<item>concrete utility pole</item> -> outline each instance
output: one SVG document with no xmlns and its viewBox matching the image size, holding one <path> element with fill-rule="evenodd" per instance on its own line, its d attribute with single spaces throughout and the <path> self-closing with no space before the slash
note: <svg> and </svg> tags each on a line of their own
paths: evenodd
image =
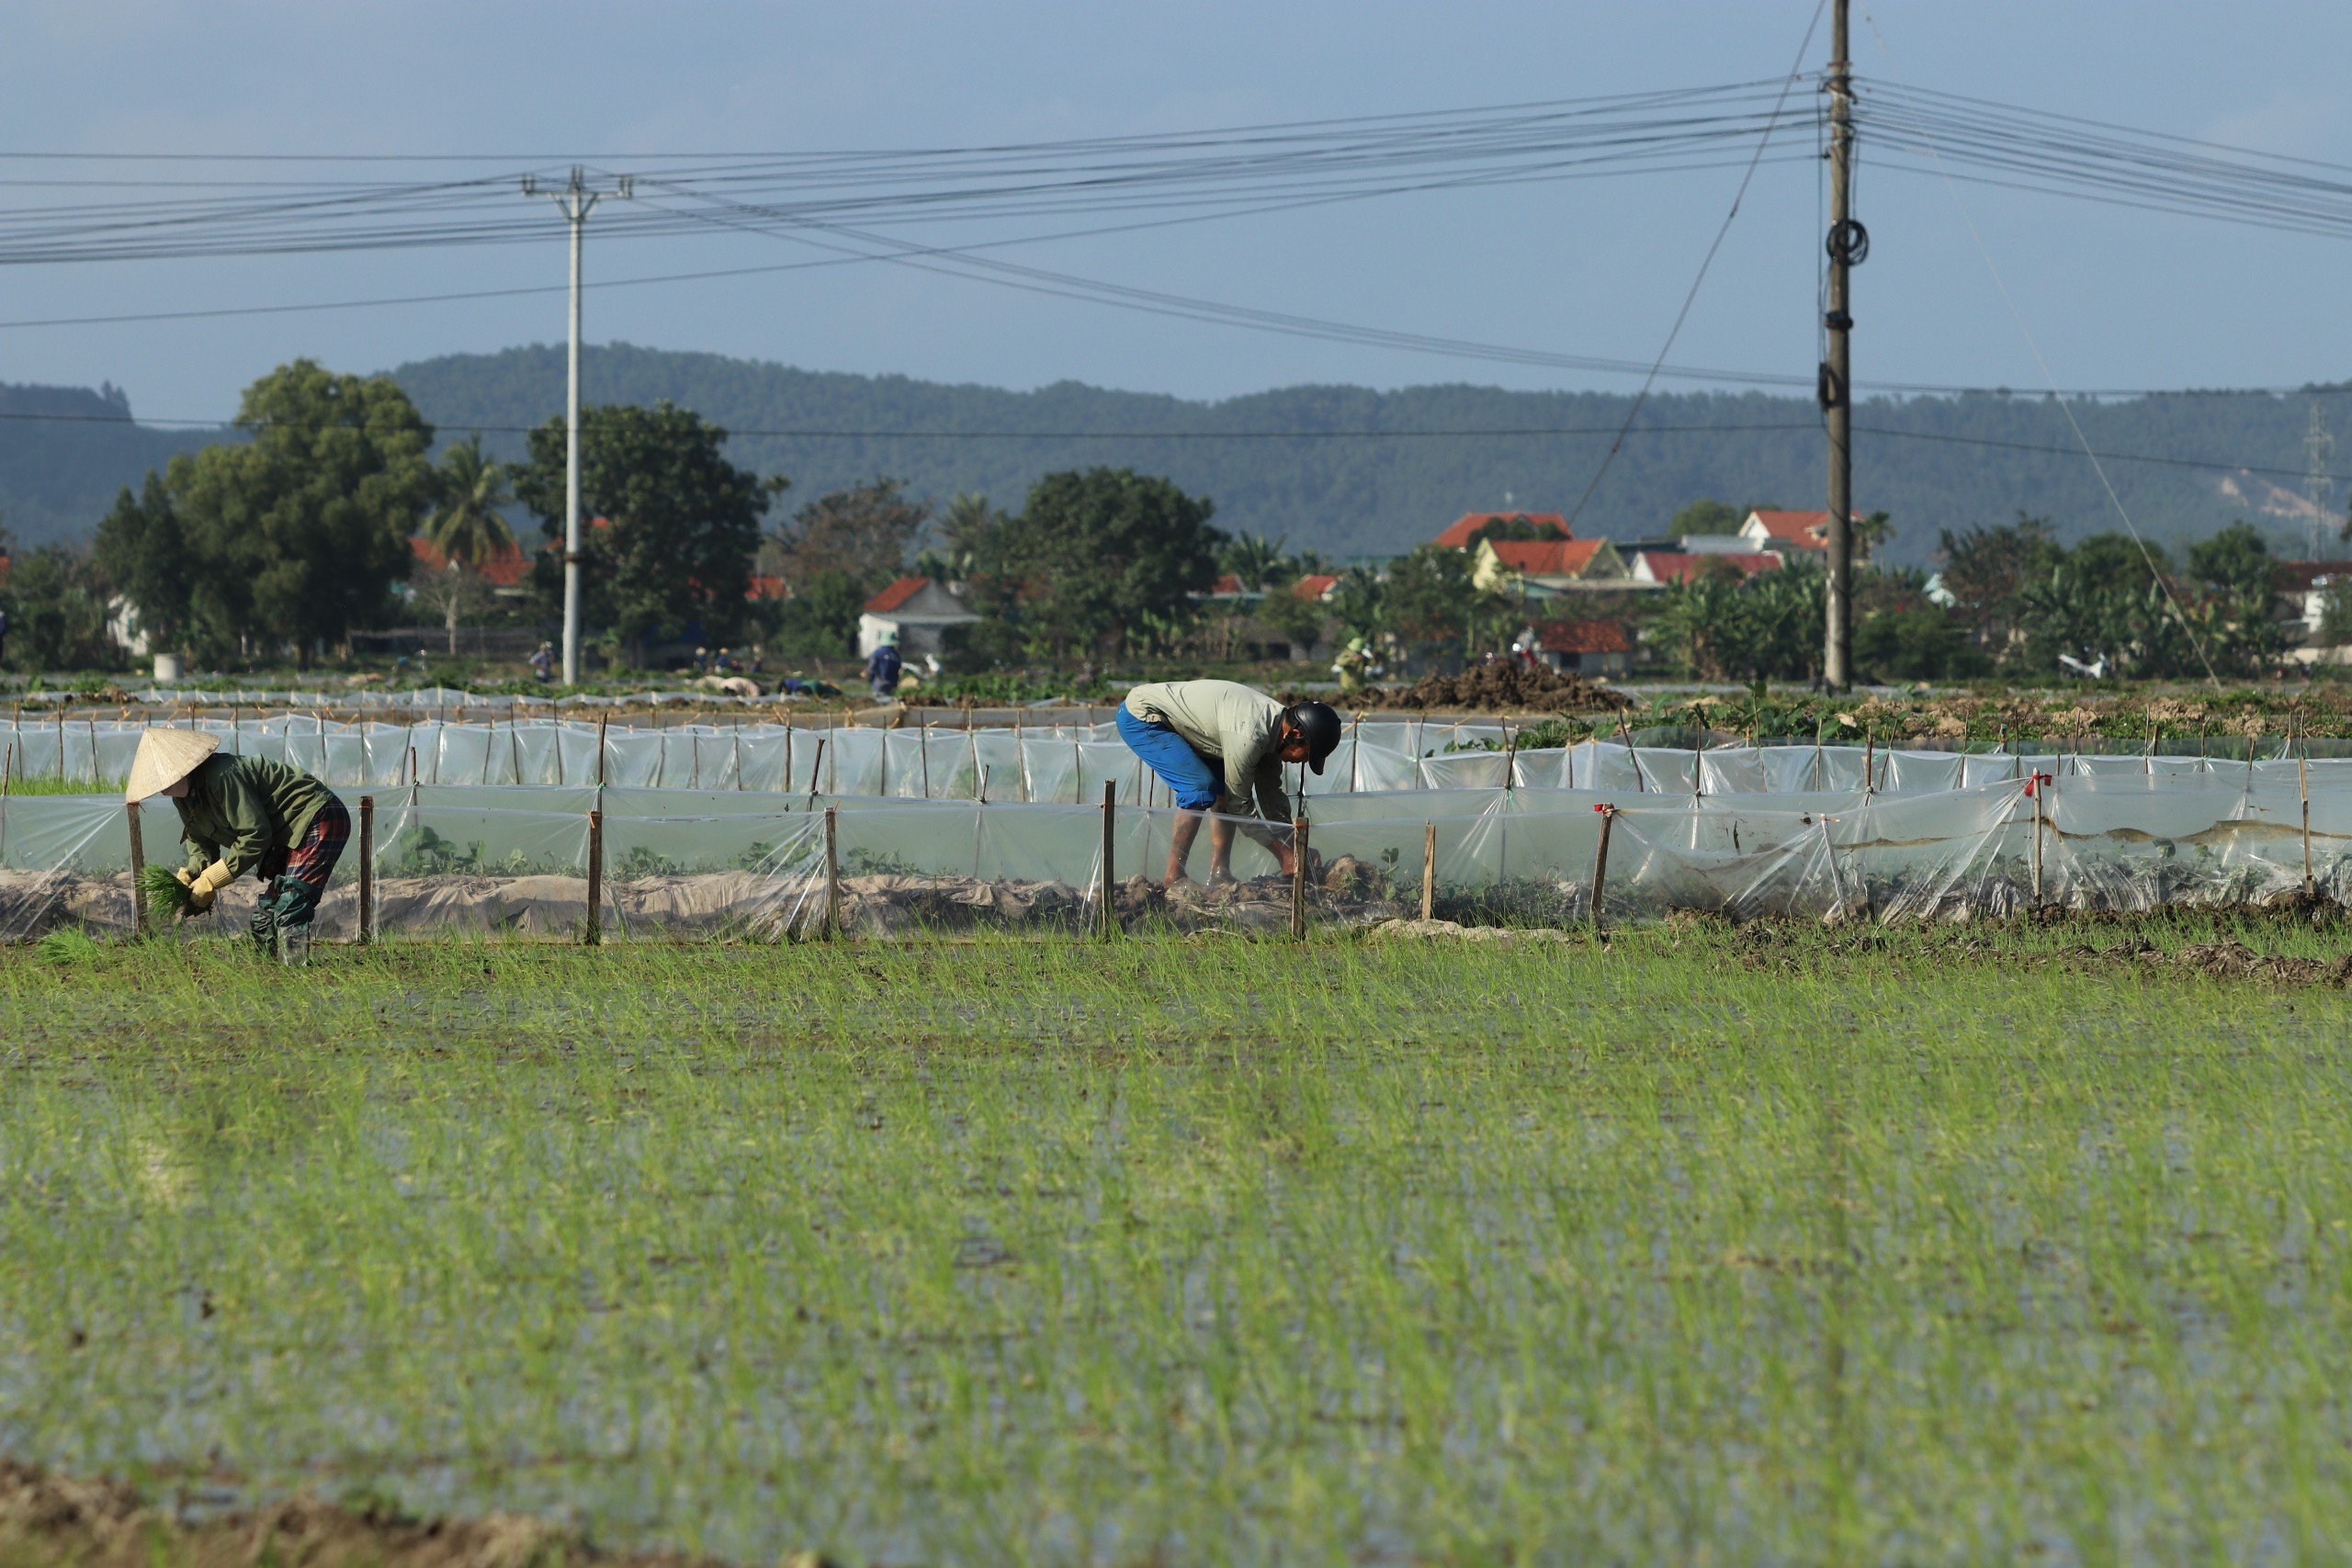
<svg viewBox="0 0 2352 1568">
<path fill-rule="evenodd" d="M 1833 0 L 1833 54 L 1825 85 L 1830 96 L 1830 221 L 1826 242 L 1829 261 L 1825 322 L 1827 355 L 1819 371 L 1818 392 L 1828 438 L 1826 615 L 1824 679 L 1830 690 L 1842 690 L 1850 684 L 1852 535 L 1849 268 L 1868 255 L 1868 232 L 1850 214 L 1853 160 L 1850 67 L 1848 40 L 1849 0 Z"/>
<path fill-rule="evenodd" d="M 522 177 L 524 196 L 549 195 L 566 218 L 570 231 L 569 364 L 567 403 L 567 477 L 565 529 L 565 587 L 561 662 L 562 682 L 575 685 L 580 678 L 582 526 L 581 439 L 582 270 L 582 237 L 586 219 L 600 199 L 607 196 L 626 199 L 633 195 L 633 178 L 625 175 L 609 191 L 591 189 L 580 166 L 571 168 L 567 185 L 552 190 L 543 187 L 533 175 Z"/>
</svg>

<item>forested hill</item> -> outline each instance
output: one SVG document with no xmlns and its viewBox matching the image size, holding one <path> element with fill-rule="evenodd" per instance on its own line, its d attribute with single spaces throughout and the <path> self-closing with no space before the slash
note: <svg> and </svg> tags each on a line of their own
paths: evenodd
<svg viewBox="0 0 2352 1568">
<path fill-rule="evenodd" d="M 113 503 L 120 485 L 137 484 L 150 468 L 163 465 L 173 453 L 217 438 L 217 434 L 168 431 L 135 424 L 126 395 L 109 385 L 99 389 L 35 385 L 0 385 L 0 520 L 17 541 L 31 544 L 85 539 Z"/>
<path fill-rule="evenodd" d="M 800 369 L 722 356 L 615 345 L 590 349 L 584 374 L 591 402 L 677 401 L 733 430 L 736 459 L 794 480 L 787 505 L 881 473 L 940 500 L 970 490 L 1012 508 L 1040 473 L 1102 463 L 1165 474 L 1216 502 L 1216 522 L 1343 557 L 1398 552 L 1469 509 L 1568 510 L 1584 490 L 1630 403 L 1623 393 L 1524 393 L 1455 384 L 1396 390 L 1303 385 L 1209 403 L 1064 383 L 1029 392 Z M 2051 517 L 2069 537 L 2115 525 L 2113 511 L 2059 408 L 2043 398 L 1984 396 L 1868 402 L 1857 411 L 1856 502 L 1893 514 L 1895 560 L 1927 560 L 1939 528 L 2007 521 L 2020 510 Z M 2267 475 L 2118 461 L 2107 470 L 2143 529 L 2158 540 L 2204 535 L 2240 516 L 2264 526 L 2282 548 L 2301 553 L 2304 433 L 2314 403 L 2343 445 L 2335 468 L 2352 473 L 2352 397 L 2222 393 L 2075 405 L 2098 450 L 2284 470 Z M 1690 499 L 1818 507 L 1825 467 L 1817 414 L 1809 398 L 1679 392 L 1654 397 L 1578 524 L 1581 534 L 1652 534 Z M 68 419 L 0 417 L 0 513 L 21 540 L 85 536 L 121 486 L 205 435 L 138 427 L 119 391 L 0 387 L 0 415 L 67 414 Z M 561 410 L 565 364 L 560 346 L 536 346 L 413 362 L 392 372 L 447 438 L 481 429 L 495 451 L 519 456 L 523 430 Z M 1873 427 L 1939 438 L 1894 439 Z"/>
<path fill-rule="evenodd" d="M 1398 552 L 1471 508 L 1568 509 L 1586 486 L 1630 403 L 1623 393 L 1522 393 L 1458 384 L 1381 392 L 1349 387 L 1298 386 L 1209 403 L 1063 383 L 1031 391 L 800 370 L 772 364 L 616 345 L 590 350 L 583 371 L 590 401 L 672 400 L 737 431 L 735 458 L 794 479 L 789 503 L 880 473 L 937 498 L 973 490 L 1012 507 L 1041 472 L 1104 462 L 1164 474 L 1216 502 L 1219 525 L 1265 534 L 1341 556 Z M 2205 535 L 2243 515 L 2301 553 L 2302 446 L 2312 402 L 2345 429 L 2342 468 L 2352 472 L 2352 398 L 2242 394 L 2139 400 L 2077 408 L 2098 449 L 2288 469 L 2266 478 L 2118 461 L 2108 468 L 2124 502 L 2153 538 Z M 1809 398 L 1699 393 L 1652 397 L 1641 425 L 1714 428 L 1632 435 L 1587 509 L 1578 532 L 1626 536 L 1654 531 L 1695 497 L 1818 507 L 1826 468 L 1816 412 Z M 1893 513 L 1895 559 L 1926 560 L 1940 527 L 2007 521 L 2020 509 L 2052 517 L 2068 536 L 2114 526 L 2112 509 L 2086 459 L 1986 446 L 1861 435 L 1856 442 L 1857 503 Z M 446 435 L 533 424 L 561 407 L 565 361 L 557 346 L 419 361 L 392 372 Z M 1868 403 L 1857 423 L 1941 436 L 2066 448 L 2074 443 L 2063 411 L 2041 398 L 1986 396 Z M 1292 437 L 1295 432 L 1396 432 L 1385 439 Z M 500 450 L 519 452 L 519 436 L 498 434 Z M 1524 430 L 1598 432 L 1585 434 L 1499 434 Z M 961 440 L 891 432 L 961 433 Z"/>
</svg>

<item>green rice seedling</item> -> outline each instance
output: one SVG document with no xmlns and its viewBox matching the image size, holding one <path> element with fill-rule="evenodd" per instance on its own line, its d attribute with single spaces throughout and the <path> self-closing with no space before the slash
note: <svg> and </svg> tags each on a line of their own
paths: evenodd
<svg viewBox="0 0 2352 1568">
<path fill-rule="evenodd" d="M 142 867 L 138 881 L 140 889 L 146 899 L 153 919 L 185 917 L 192 907 L 192 889 L 179 879 L 176 867 L 158 863 L 151 863 Z"/>
<path fill-rule="evenodd" d="M 36 944 L 36 951 L 42 961 L 52 965 L 64 966 L 85 964 L 96 957 L 101 951 L 98 943 L 79 927 L 60 927 L 45 934 Z"/>
<path fill-rule="evenodd" d="M 264 1500 L 321 1486 L 364 1488 L 391 1510 L 566 1514 L 609 1545 L 672 1545 L 752 1563 L 814 1543 L 843 1561 L 1980 1561 L 2325 1558 L 2352 1518 L 2352 1233 L 2351 998 L 2098 957 L 2238 941 L 2260 953 L 2324 958 L 2341 932 L 2220 913 L 2179 921 L 1887 931 L 1680 924 L 1566 943 L 1217 939 L 567 948 L 436 941 L 329 953 L 299 975 L 241 961 L 238 944 L 149 945 L 62 969 L 0 953 L 0 1384 L 14 1459 Z"/>
</svg>

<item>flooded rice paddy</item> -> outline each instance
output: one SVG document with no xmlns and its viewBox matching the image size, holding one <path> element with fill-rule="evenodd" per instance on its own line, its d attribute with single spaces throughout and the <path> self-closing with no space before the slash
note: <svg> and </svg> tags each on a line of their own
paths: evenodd
<svg viewBox="0 0 2352 1568">
<path fill-rule="evenodd" d="M 2283 1562 L 2327 1555 L 2352 1524 L 2352 1074 L 2341 985 L 2256 986 L 2171 968 L 2068 962 L 2063 932 L 1849 945 L 1662 929 L 1570 945 L 1218 940 L 605 950 L 424 946 L 324 953 L 307 976 L 248 965 L 234 952 L 108 950 L 69 965 L 0 957 L 0 1457 L 131 1484 L 196 1516 L 307 1492 L 435 1515 L 538 1514 L 614 1547 L 673 1546 L 751 1563 L 816 1547 L 846 1562 L 2209 1560 Z M 2324 960 L 2341 937 L 2236 933 Z"/>
</svg>

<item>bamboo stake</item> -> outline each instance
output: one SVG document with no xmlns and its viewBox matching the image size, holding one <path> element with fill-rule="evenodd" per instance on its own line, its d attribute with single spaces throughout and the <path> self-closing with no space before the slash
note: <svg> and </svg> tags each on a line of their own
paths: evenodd
<svg viewBox="0 0 2352 1568">
<path fill-rule="evenodd" d="M 2041 905 L 2043 894 L 2043 833 L 2045 815 L 2041 785 L 2052 781 L 2052 774 L 2036 773 L 2027 785 L 2034 808 L 2034 824 L 2031 849 L 2031 908 L 2038 910 Z"/>
<path fill-rule="evenodd" d="M 1603 911 L 1608 858 L 1614 817 L 1619 810 L 1612 803 L 1597 803 L 1593 808 L 1602 818 L 1597 843 L 1592 875 L 1589 915 L 1591 927 L 1598 935 L 1603 929 Z"/>
<path fill-rule="evenodd" d="M 142 882 L 145 862 L 139 802 L 127 801 L 125 805 L 129 842 L 135 931 L 142 936 L 148 930 L 148 903 Z"/>
<path fill-rule="evenodd" d="M 2299 792 L 2301 798 L 2301 829 L 2303 892 L 2307 900 L 2315 895 L 2311 829 L 2311 807 L 2308 783 L 2307 756 L 2298 756 Z"/>
<path fill-rule="evenodd" d="M 1025 738 L 1022 712 L 1016 707 L 1014 724 L 1020 798 L 1025 804 L 1031 799 L 1028 768 L 1026 762 Z"/>
<path fill-rule="evenodd" d="M 1309 854 L 1309 820 L 1302 815 L 1294 822 L 1291 931 L 1294 939 L 1303 941 L 1306 933 L 1306 894 Z"/>
<path fill-rule="evenodd" d="M 1099 935 L 1106 940 L 1116 931 L 1115 915 L 1113 904 L 1115 800 L 1116 783 L 1105 780 L 1101 810 L 1101 837 L 1097 894 L 1097 917 Z"/>
<path fill-rule="evenodd" d="M 606 781 L 606 757 L 609 712 L 599 715 L 595 785 L 601 790 Z"/>
<path fill-rule="evenodd" d="M 1351 794 L 1361 793 L 1361 773 L 1360 733 L 1363 716 L 1360 711 L 1351 721 L 1350 732 L 1351 756 Z"/>
<path fill-rule="evenodd" d="M 818 737 L 817 750 L 812 760 L 811 786 L 809 793 L 809 809 L 813 810 L 819 795 L 819 779 L 823 764 L 826 747 L 826 737 Z"/>
<path fill-rule="evenodd" d="M 829 806 L 824 812 L 825 856 L 825 897 L 822 931 L 829 935 L 839 935 L 842 923 L 842 897 L 838 849 L 838 806 Z"/>
<path fill-rule="evenodd" d="M 927 800 L 931 797 L 931 789 L 928 750 L 928 742 L 932 728 L 932 722 L 927 720 L 921 726 L 918 739 L 921 750 L 921 769 L 922 797 Z"/>
<path fill-rule="evenodd" d="M 1623 709 L 1616 715 L 1620 734 L 1633 764 L 1636 778 L 1637 793 L 1646 793 L 1646 787 L 1637 749 L 1634 744 Z"/>
<path fill-rule="evenodd" d="M 364 795 L 359 798 L 358 940 L 364 946 L 374 940 L 374 830 L 375 801 L 372 795 Z"/>
<path fill-rule="evenodd" d="M 1420 904 L 1420 919 L 1426 922 L 1433 918 L 1435 879 L 1436 835 L 1433 821 L 1425 821 L 1424 848 L 1424 863 L 1422 872 Z"/>
<path fill-rule="evenodd" d="M 587 885 L 586 919 L 583 932 L 583 943 L 594 946 L 601 943 L 601 906 L 603 873 L 602 810 L 592 809 L 588 814 L 589 838 L 587 852 Z"/>
</svg>

